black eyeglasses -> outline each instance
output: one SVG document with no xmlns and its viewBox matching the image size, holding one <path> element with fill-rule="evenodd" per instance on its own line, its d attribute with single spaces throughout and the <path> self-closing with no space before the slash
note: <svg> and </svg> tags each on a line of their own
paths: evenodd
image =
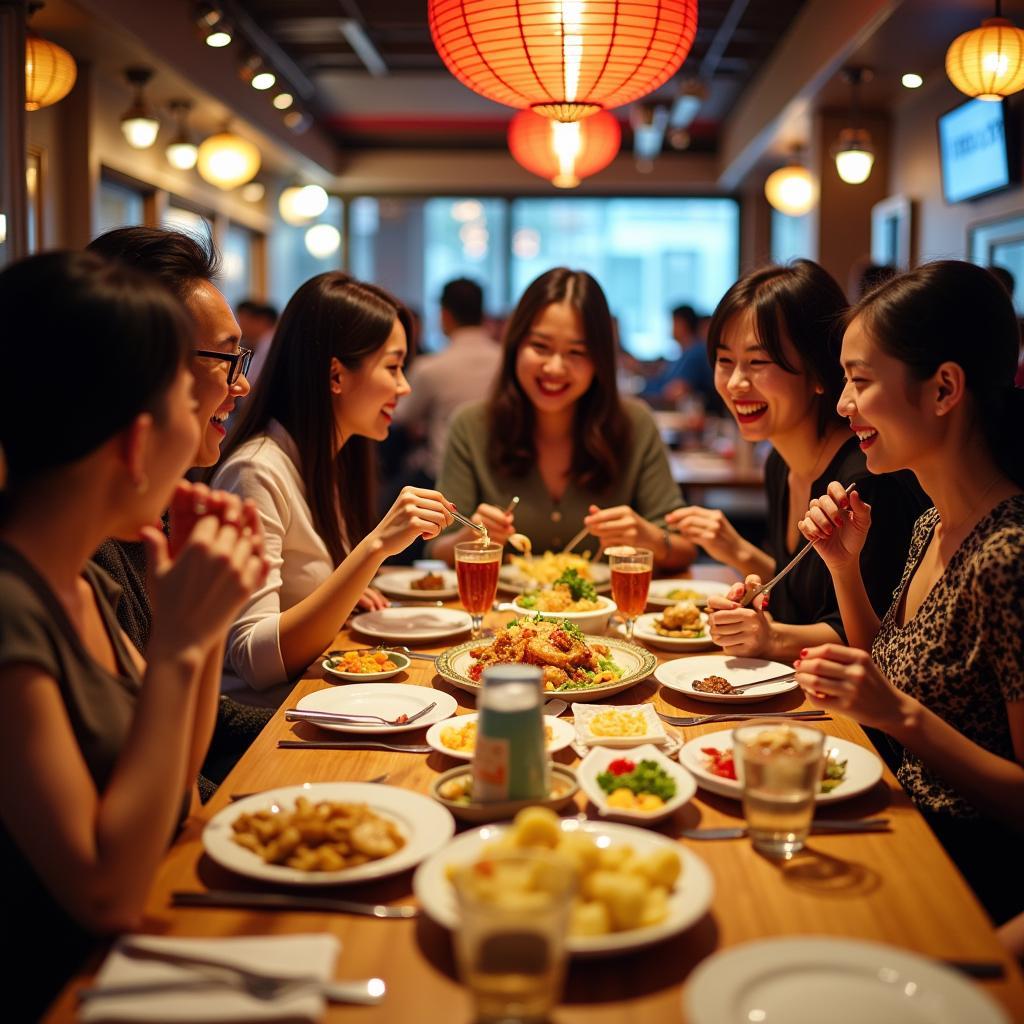
<svg viewBox="0 0 1024 1024">
<path fill-rule="evenodd" d="M 193 354 L 198 357 L 209 358 L 225 361 L 229 364 L 227 380 L 229 385 L 234 384 L 240 375 L 247 374 L 255 350 L 249 348 L 241 347 L 237 353 L 228 353 L 206 350 L 193 350 Z"/>
</svg>

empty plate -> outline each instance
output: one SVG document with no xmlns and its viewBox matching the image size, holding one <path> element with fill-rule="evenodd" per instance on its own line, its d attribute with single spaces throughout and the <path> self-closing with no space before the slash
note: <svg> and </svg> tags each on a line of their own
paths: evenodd
<svg viewBox="0 0 1024 1024">
<path fill-rule="evenodd" d="M 472 626 L 470 617 L 466 612 L 447 608 L 413 607 L 383 609 L 358 615 L 351 622 L 351 627 L 363 634 L 377 639 L 413 642 L 426 642 L 442 640 L 467 632 Z"/>
<path fill-rule="evenodd" d="M 356 715 L 370 715 L 393 720 L 404 714 L 411 716 L 421 711 L 431 703 L 437 704 L 432 710 L 412 723 L 399 725 L 385 725 L 377 723 L 316 723 L 317 727 L 348 733 L 396 733 L 416 730 L 448 718 L 454 714 L 458 705 L 451 695 L 425 686 L 385 683 L 358 683 L 339 688 L 334 688 L 317 691 L 301 698 L 296 706 L 300 710 Z"/>
</svg>

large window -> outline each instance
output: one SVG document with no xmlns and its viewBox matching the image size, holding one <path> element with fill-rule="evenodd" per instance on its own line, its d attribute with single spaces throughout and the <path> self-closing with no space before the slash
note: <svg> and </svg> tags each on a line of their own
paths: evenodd
<svg viewBox="0 0 1024 1024">
<path fill-rule="evenodd" d="M 229 222 L 224 233 L 221 247 L 222 265 L 221 283 L 223 293 L 232 307 L 251 296 L 252 286 L 254 237 L 251 231 L 233 222 Z"/>
<path fill-rule="evenodd" d="M 97 236 L 118 227 L 142 225 L 144 217 L 143 197 L 141 193 L 120 183 L 103 178 L 100 183 L 99 194 L 98 225 Z"/>
<path fill-rule="evenodd" d="M 737 204 L 732 199 L 704 198 L 482 198 L 380 199 L 362 196 L 351 201 L 349 218 L 350 266 L 356 276 L 379 283 L 422 312 L 425 347 L 440 346 L 438 298 L 444 282 L 463 275 L 477 280 L 484 289 L 487 313 L 505 317 L 530 281 L 553 266 L 565 265 L 592 273 L 605 290 L 626 348 L 641 359 L 676 354 L 670 335 L 670 309 L 686 302 L 708 315 L 738 274 L 739 221 Z"/>
<path fill-rule="evenodd" d="M 784 214 L 772 208 L 770 225 L 771 237 L 771 260 L 777 264 L 784 264 L 796 258 L 814 259 L 816 255 L 813 251 L 810 215 L 792 216 Z"/>
<path fill-rule="evenodd" d="M 289 225 L 279 218 L 275 222 L 274 229 L 270 234 L 270 261 L 271 301 L 282 310 L 297 289 L 312 277 L 324 272 L 341 268 L 343 255 L 341 243 L 342 203 L 337 197 L 331 197 L 324 213 L 313 222 L 299 226 Z"/>
</svg>

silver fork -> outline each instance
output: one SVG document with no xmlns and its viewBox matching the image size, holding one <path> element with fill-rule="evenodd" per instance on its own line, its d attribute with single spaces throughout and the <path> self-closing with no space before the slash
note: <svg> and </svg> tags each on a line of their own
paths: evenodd
<svg viewBox="0 0 1024 1024">
<path fill-rule="evenodd" d="M 119 946 L 120 952 L 133 959 L 148 960 L 194 968 L 202 976 L 191 979 L 184 978 L 110 986 L 99 986 L 83 990 L 79 994 L 79 1001 L 86 1002 L 93 999 L 207 987 L 212 983 L 240 989 L 256 999 L 269 1000 L 307 992 L 319 993 L 329 1001 L 372 1005 L 381 1002 L 386 992 L 385 982 L 377 978 L 351 982 L 324 981 L 309 975 L 278 975 L 250 970 L 216 958 L 151 949 L 124 940 Z"/>
<path fill-rule="evenodd" d="M 719 722 L 768 718 L 781 718 L 818 721 L 831 721 L 830 717 L 820 710 L 804 710 L 806 711 L 775 713 L 720 713 L 685 717 L 672 716 L 657 712 L 659 718 L 671 725 L 683 727 L 690 727 Z"/>
<path fill-rule="evenodd" d="M 436 701 L 431 703 L 412 715 L 401 715 L 392 721 L 379 716 L 367 715 L 344 714 L 321 711 L 311 711 L 296 709 L 287 709 L 285 713 L 285 721 L 302 721 L 317 724 L 348 724 L 379 723 L 386 726 L 408 725 L 419 719 L 434 709 L 437 705 Z"/>
</svg>

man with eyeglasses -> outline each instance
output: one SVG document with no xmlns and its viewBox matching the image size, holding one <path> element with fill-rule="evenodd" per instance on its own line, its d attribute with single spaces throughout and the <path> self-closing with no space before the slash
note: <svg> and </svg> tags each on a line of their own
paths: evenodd
<svg viewBox="0 0 1024 1024">
<path fill-rule="evenodd" d="M 246 376 L 253 350 L 240 347 L 241 331 L 227 301 L 214 282 L 219 270 L 220 259 L 212 243 L 178 231 L 143 227 L 125 227 L 103 234 L 86 247 L 107 259 L 124 263 L 158 278 L 183 304 L 194 324 L 194 345 L 191 366 L 202 436 L 193 463 L 200 468 L 216 464 L 226 432 L 225 423 L 235 408 L 235 402 L 251 391 Z M 151 611 L 145 585 L 145 557 L 141 543 L 108 540 L 93 557 L 122 587 L 124 593 L 116 611 L 120 624 L 134 644 L 144 653 L 149 637 Z M 203 770 L 220 776 L 250 743 L 267 719 L 262 709 L 250 708 L 222 698 L 217 727 L 211 746 L 211 756 L 220 762 L 215 771 L 209 758 Z M 200 788 L 205 800 L 213 787 L 201 776 Z M 220 658 L 209 669 L 220 673 Z"/>
</svg>

